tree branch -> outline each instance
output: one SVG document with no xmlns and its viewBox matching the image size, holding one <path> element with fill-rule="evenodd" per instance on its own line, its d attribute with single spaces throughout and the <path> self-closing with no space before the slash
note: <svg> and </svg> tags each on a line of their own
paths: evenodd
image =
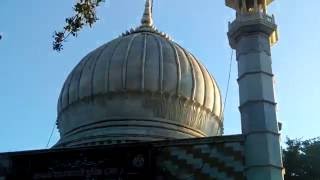
<svg viewBox="0 0 320 180">
<path fill-rule="evenodd" d="M 67 18 L 65 20 L 66 24 L 63 29 L 62 31 L 55 31 L 53 36 L 54 40 L 52 46 L 53 44 L 53 50 L 59 52 L 64 49 L 63 48 L 63 43 L 66 42 L 67 38 L 71 35 L 74 37 L 78 36 L 78 33 L 85 27 L 83 26 L 88 26 L 91 28 L 94 23 L 98 20 L 96 13 L 96 8 L 105 0 L 80 0 L 74 5 L 73 9 L 75 13 L 75 15 Z"/>
</svg>

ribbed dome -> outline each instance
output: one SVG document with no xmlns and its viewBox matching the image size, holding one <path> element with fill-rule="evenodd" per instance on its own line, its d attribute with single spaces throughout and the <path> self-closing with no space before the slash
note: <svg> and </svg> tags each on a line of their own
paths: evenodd
<svg viewBox="0 0 320 180">
<path fill-rule="evenodd" d="M 58 118 L 57 123 L 61 134 L 61 138 L 57 146 L 71 146 L 112 143 L 117 142 L 140 141 L 212 136 L 220 135 L 222 126 L 220 93 L 216 83 L 202 64 L 190 53 L 151 26 L 141 26 L 135 30 L 127 33 L 116 39 L 96 49 L 83 58 L 70 74 L 65 82 L 61 92 L 58 104 Z"/>
</svg>

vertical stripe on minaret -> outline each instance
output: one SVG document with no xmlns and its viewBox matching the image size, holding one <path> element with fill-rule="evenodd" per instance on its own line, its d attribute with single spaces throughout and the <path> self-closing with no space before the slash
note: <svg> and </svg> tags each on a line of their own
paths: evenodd
<svg viewBox="0 0 320 180">
<path fill-rule="evenodd" d="M 272 64 L 271 59 L 271 45 L 276 41 L 270 41 L 272 35 L 278 31 L 273 17 L 266 14 L 264 9 L 258 9 L 266 6 L 268 1 L 259 1 L 255 0 L 251 7 L 247 0 L 226 0 L 226 5 L 237 10 L 237 16 L 235 20 L 229 24 L 229 30 L 228 35 L 231 47 L 236 50 L 237 54 L 238 70 L 238 78 L 240 102 L 239 108 L 241 115 L 242 132 L 246 138 L 245 143 L 245 152 L 246 176 L 248 180 L 283 180 L 283 171 L 281 155 L 278 125 L 276 113 L 276 104 L 274 96 Z"/>
</svg>

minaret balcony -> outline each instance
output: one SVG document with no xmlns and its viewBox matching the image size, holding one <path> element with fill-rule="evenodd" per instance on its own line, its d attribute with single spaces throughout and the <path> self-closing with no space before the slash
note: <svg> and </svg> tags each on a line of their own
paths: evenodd
<svg viewBox="0 0 320 180">
<path fill-rule="evenodd" d="M 277 26 L 275 22 L 275 19 L 273 15 L 271 16 L 263 12 L 247 12 L 245 13 L 237 13 L 237 17 L 236 18 L 233 22 L 229 22 L 229 30 L 228 34 L 230 42 L 231 47 L 235 48 L 235 44 L 240 36 L 245 34 L 258 33 L 263 33 L 269 36 L 270 42 L 271 45 L 275 44 L 278 40 Z"/>
</svg>

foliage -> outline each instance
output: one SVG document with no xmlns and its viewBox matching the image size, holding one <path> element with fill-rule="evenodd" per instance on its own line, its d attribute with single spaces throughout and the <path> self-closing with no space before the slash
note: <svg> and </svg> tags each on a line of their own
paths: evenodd
<svg viewBox="0 0 320 180">
<path fill-rule="evenodd" d="M 288 180 L 320 180 L 320 138 L 316 138 L 307 140 L 295 139 L 291 139 L 287 138 L 286 145 L 287 143 L 287 148 L 283 152 L 283 157 L 284 165 L 286 170 L 285 179 Z"/>
<path fill-rule="evenodd" d="M 81 29 L 87 24 L 90 28 L 98 19 L 96 15 L 96 8 L 105 0 L 79 0 L 74 6 L 73 10 L 74 10 L 75 14 L 74 16 L 66 18 L 65 23 L 66 21 L 66 24 L 63 29 L 62 31 L 55 31 L 53 37 L 54 38 L 53 45 L 53 50 L 60 52 L 63 48 L 63 42 L 65 42 L 67 38 L 71 35 L 74 37 L 76 37 Z"/>
</svg>

